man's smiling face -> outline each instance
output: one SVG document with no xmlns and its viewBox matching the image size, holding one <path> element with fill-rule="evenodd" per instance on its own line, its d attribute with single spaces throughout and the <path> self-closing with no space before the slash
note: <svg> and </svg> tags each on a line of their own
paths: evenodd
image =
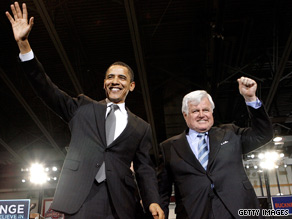
<svg viewBox="0 0 292 219">
<path fill-rule="evenodd" d="M 130 74 L 129 73 L 127 68 L 123 66 L 119 65 L 112 65 L 107 71 L 104 81 L 104 87 L 106 94 L 107 98 L 112 102 L 116 103 L 116 104 L 125 102 L 126 97 L 129 91 L 133 91 L 135 87 L 135 82 L 133 81 L 131 82 Z"/>
<path fill-rule="evenodd" d="M 188 127 L 198 132 L 206 132 L 210 130 L 214 123 L 212 106 L 208 98 L 203 98 L 200 103 L 196 105 L 191 102 L 188 103 L 188 114 L 185 113 L 183 114 Z"/>
</svg>

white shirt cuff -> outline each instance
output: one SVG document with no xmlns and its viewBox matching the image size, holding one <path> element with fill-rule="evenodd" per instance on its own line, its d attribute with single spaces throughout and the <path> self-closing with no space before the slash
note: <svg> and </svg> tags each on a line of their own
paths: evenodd
<svg viewBox="0 0 292 219">
<path fill-rule="evenodd" d="M 30 52 L 23 54 L 19 54 L 19 57 L 22 62 L 28 61 L 33 59 L 34 58 L 34 54 L 32 50 Z"/>
</svg>

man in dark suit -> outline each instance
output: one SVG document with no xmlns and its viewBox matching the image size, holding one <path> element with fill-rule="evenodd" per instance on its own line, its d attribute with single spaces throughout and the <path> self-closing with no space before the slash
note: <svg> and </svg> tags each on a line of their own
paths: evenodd
<svg viewBox="0 0 292 219">
<path fill-rule="evenodd" d="M 259 209 L 259 204 L 253 188 L 245 172 L 242 161 L 242 155 L 256 149 L 270 141 L 273 136 L 273 131 L 271 123 L 267 114 L 262 104 L 256 96 L 257 85 L 255 81 L 245 77 L 241 77 L 238 81 L 240 94 L 245 98 L 251 122 L 251 127 L 243 128 L 238 127 L 233 124 L 227 124 L 216 127 L 212 127 L 214 123 L 213 116 L 214 103 L 210 95 L 205 91 L 200 90 L 189 93 L 183 98 L 182 112 L 188 127 L 186 131 L 161 143 L 161 147 L 164 163 L 159 178 L 159 187 L 161 198 L 161 205 L 167 218 L 168 212 L 168 207 L 173 185 L 174 183 L 176 206 L 175 212 L 178 219 L 223 218 L 221 219 L 239 218 L 238 209 Z"/>
<path fill-rule="evenodd" d="M 71 141 L 56 190 L 53 203 L 51 209 L 65 213 L 67 219 L 97 219 L 109 218 L 133 219 L 137 218 L 134 212 L 139 212 L 136 208 L 137 204 L 136 185 L 134 177 L 130 167 L 132 161 L 144 208 L 149 210 L 154 218 L 164 218 L 164 214 L 159 205 L 159 196 L 156 175 L 149 154 L 151 147 L 151 130 L 150 125 L 129 111 L 125 106 L 126 95 L 135 88 L 134 75 L 130 67 L 124 63 L 120 62 L 114 63 L 107 69 L 104 81 L 104 87 L 107 99 L 99 102 L 95 101 L 84 95 L 80 95 L 76 98 L 72 98 L 52 83 L 32 51 L 27 38 L 33 26 L 33 17 L 28 20 L 26 4 L 22 4 L 22 10 L 16 1 L 11 7 L 13 17 L 6 11 L 6 15 L 11 23 L 15 39 L 20 50 L 21 65 L 31 84 L 41 99 L 69 125 L 71 133 Z M 106 131 L 107 122 L 110 116 L 113 127 Z M 105 136 L 112 133 L 112 139 Z"/>
</svg>

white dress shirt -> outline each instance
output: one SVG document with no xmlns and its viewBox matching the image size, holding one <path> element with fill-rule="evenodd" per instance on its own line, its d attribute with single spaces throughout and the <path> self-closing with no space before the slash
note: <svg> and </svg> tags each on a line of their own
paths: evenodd
<svg viewBox="0 0 292 219">
<path fill-rule="evenodd" d="M 126 126 L 128 121 L 128 114 L 125 108 L 125 103 L 121 103 L 116 105 L 120 106 L 119 107 L 119 109 L 115 110 L 116 121 L 116 125 L 114 139 L 115 139 L 122 133 Z M 114 104 L 107 99 L 106 100 L 107 104 L 107 108 L 105 118 L 108 114 L 110 109 L 110 105 Z"/>
</svg>

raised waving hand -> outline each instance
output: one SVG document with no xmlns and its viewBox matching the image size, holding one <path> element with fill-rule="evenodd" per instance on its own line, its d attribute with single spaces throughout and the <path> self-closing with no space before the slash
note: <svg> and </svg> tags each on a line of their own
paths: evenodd
<svg viewBox="0 0 292 219">
<path fill-rule="evenodd" d="M 28 21 L 28 15 L 27 8 L 25 3 L 22 4 L 22 11 L 18 2 L 16 2 L 9 7 L 11 7 L 12 15 L 7 11 L 5 13 L 11 24 L 14 35 L 14 37 L 19 47 L 21 53 L 26 53 L 30 51 L 31 49 L 28 41 L 28 37 L 34 23 L 34 19 L 32 16 Z"/>
</svg>

